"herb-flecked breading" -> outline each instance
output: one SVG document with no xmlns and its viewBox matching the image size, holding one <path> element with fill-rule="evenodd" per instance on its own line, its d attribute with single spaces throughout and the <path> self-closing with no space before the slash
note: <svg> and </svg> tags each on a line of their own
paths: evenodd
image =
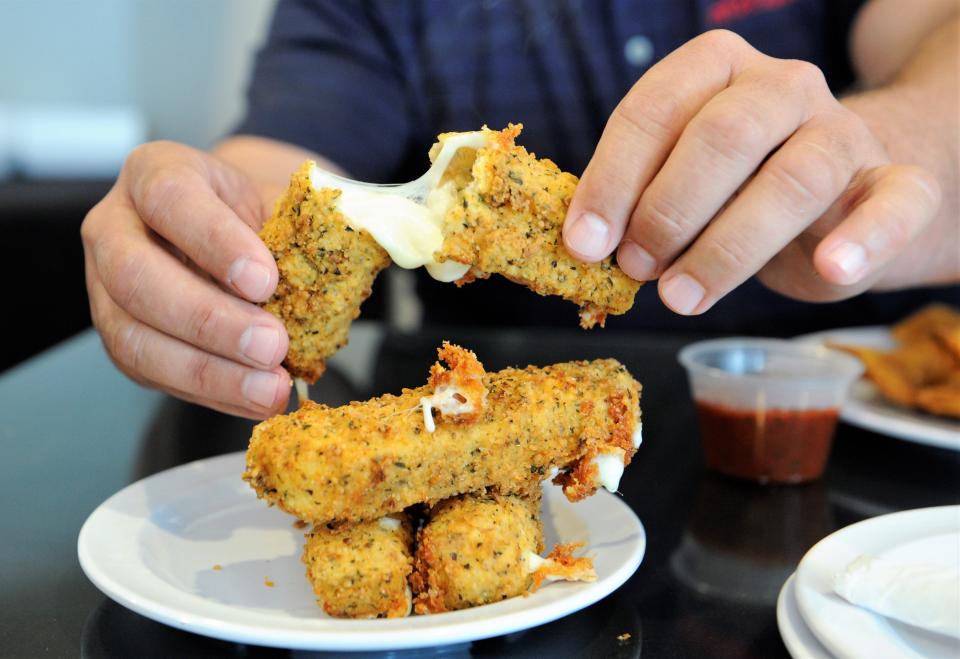
<svg viewBox="0 0 960 659">
<path fill-rule="evenodd" d="M 380 520 L 340 525 L 319 525 L 306 535 L 303 557 L 308 578 L 316 595 L 318 603 L 329 616 L 348 618 L 395 618 L 409 615 L 412 605 L 412 595 L 408 582 L 413 566 L 413 528 L 406 514 L 402 513 Z"/>
<path fill-rule="evenodd" d="M 310 182 L 309 173 L 313 163 L 305 163 L 294 175 L 288 188 L 277 204 L 274 214 L 263 227 L 260 236 L 278 264 L 279 280 L 276 292 L 262 307 L 283 321 L 289 336 L 289 348 L 284 364 L 292 376 L 314 383 L 325 371 L 325 361 L 347 342 L 349 326 L 359 313 L 361 303 L 368 297 L 377 274 L 390 263 L 389 256 L 368 233 L 352 229 L 335 206 L 339 191 L 331 189 L 314 190 Z"/>
<path fill-rule="evenodd" d="M 429 511 L 428 521 L 418 533 L 414 572 L 411 577 L 417 614 L 436 613 L 477 606 L 528 593 L 534 584 L 534 574 L 529 570 L 525 555 L 531 553 L 539 555 L 543 550 L 543 535 L 540 517 L 540 490 L 539 483 L 529 496 L 463 495 L 442 501 Z"/>
<path fill-rule="evenodd" d="M 623 274 L 611 256 L 597 263 L 584 264 L 571 257 L 562 244 L 561 230 L 578 178 L 515 144 L 521 125 L 511 125 L 500 132 L 484 128 L 489 144 L 479 149 L 461 149 L 449 164 L 441 184 L 453 183 L 452 203 L 440 220 L 444 241 L 434 256 L 438 261 L 454 261 L 472 266 L 467 274 L 455 283 L 459 286 L 497 273 L 542 295 L 559 295 L 580 306 L 580 325 L 586 328 L 604 324 L 606 316 L 622 314 L 630 309 L 640 284 Z M 338 189 L 313 189 L 309 175 L 315 163 L 308 161 L 296 172 L 260 235 L 277 262 L 280 276 L 276 293 L 263 306 L 283 322 L 291 339 L 285 365 L 293 376 L 312 383 L 325 371 L 325 361 L 346 343 L 351 321 L 359 315 L 360 305 L 369 295 L 376 276 L 391 260 L 369 233 L 352 228 L 337 208 Z M 440 135 L 430 154 L 435 157 L 444 141 L 454 133 Z"/>
<path fill-rule="evenodd" d="M 454 169 L 458 163 L 452 163 L 450 178 L 458 189 L 456 201 L 444 217 L 444 243 L 436 258 L 472 265 L 471 270 L 456 284 L 461 285 L 497 274 L 524 285 L 540 295 L 558 295 L 579 305 L 582 328 L 603 325 L 608 314 L 621 315 L 631 308 L 640 283 L 623 274 L 611 255 L 597 263 L 582 263 L 573 258 L 563 246 L 561 231 L 570 201 L 578 182 L 577 176 L 561 171 L 550 159 L 540 159 L 514 142 L 522 127 L 511 124 L 506 130 L 493 133 L 489 146 L 477 150 L 468 175 Z M 449 135 L 445 133 L 434 147 L 434 153 Z"/>
<path fill-rule="evenodd" d="M 619 362 L 609 359 L 590 362 L 569 362 L 546 367 L 511 368 L 482 375 L 487 397 L 483 410 L 472 423 L 440 423 L 432 433 L 426 430 L 419 400 L 432 392 L 429 385 L 336 408 L 307 402 L 295 412 L 267 420 L 255 426 L 247 454 L 247 469 L 243 475 L 261 498 L 302 519 L 318 523 L 376 519 L 418 503 L 433 503 L 463 493 L 481 491 L 488 487 L 502 495 L 523 491 L 532 477 L 546 478 L 554 466 L 567 474 L 562 489 L 569 500 L 580 500 L 596 491 L 595 470 L 580 468 L 580 462 L 614 448 L 623 450 L 624 465 L 629 463 L 635 451 L 631 437 L 639 421 L 640 386 Z M 577 480 L 582 473 L 591 480 Z"/>
</svg>

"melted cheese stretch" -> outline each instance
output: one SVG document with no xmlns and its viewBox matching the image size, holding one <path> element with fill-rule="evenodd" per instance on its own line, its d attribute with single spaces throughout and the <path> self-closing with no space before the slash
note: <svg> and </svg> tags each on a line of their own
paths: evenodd
<svg viewBox="0 0 960 659">
<path fill-rule="evenodd" d="M 309 393 L 309 385 L 306 380 L 299 378 L 294 378 L 293 382 L 298 398 L 298 402 L 302 404 L 305 400 L 310 400 Z"/>
<path fill-rule="evenodd" d="M 431 433 L 436 429 L 435 422 L 431 411 L 435 408 L 445 417 L 453 417 L 464 414 L 468 414 L 474 411 L 474 406 L 472 402 L 461 394 L 462 401 L 457 398 L 458 391 L 456 387 L 445 384 L 438 387 L 434 394 L 420 399 L 420 405 L 422 409 L 426 430 Z"/>
<path fill-rule="evenodd" d="M 548 557 L 543 557 L 529 550 L 522 553 L 522 559 L 525 571 L 529 574 L 533 574 L 539 570 L 546 569 L 542 580 L 548 582 L 557 581 L 592 581 L 597 578 L 591 563 L 589 568 L 573 572 L 562 564 Z"/>
<path fill-rule="evenodd" d="M 554 564 L 552 560 L 544 558 L 537 554 L 531 551 L 526 551 L 523 555 L 523 559 L 525 568 L 528 573 L 534 573 L 542 567 Z M 559 577 L 548 575 L 544 578 L 549 581 L 561 579 Z"/>
<path fill-rule="evenodd" d="M 605 453 L 595 456 L 592 460 L 597 469 L 596 480 L 596 484 L 603 487 L 613 493 L 617 492 L 624 470 L 624 451 L 621 449 L 614 449 L 609 453 Z"/>
<path fill-rule="evenodd" d="M 425 266 L 432 278 L 445 282 L 454 281 L 464 276 L 471 266 L 453 261 L 437 262 L 433 256 L 443 246 L 442 220 L 455 200 L 456 193 L 453 183 L 449 182 L 440 187 L 439 181 L 454 155 L 461 148 L 481 148 L 487 144 L 487 136 L 482 132 L 478 131 L 450 136 L 444 142 L 432 166 L 424 176 L 409 184 L 380 186 L 347 180 L 313 166 L 310 175 L 311 183 L 315 189 L 332 188 L 341 190 L 336 206 L 353 229 L 367 231 L 399 267 L 410 269 Z"/>
</svg>

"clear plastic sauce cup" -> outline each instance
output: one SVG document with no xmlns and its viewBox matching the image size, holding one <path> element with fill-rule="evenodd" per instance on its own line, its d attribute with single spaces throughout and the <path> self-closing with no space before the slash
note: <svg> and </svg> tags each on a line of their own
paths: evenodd
<svg viewBox="0 0 960 659">
<path fill-rule="evenodd" d="M 863 368 L 858 359 L 823 347 L 775 339 L 729 338 L 694 343 L 680 351 L 679 360 L 686 369 L 697 410 L 706 464 L 710 468 L 724 474 L 759 482 L 796 483 L 817 479 L 824 473 L 840 409 L 850 384 L 862 374 Z"/>
</svg>

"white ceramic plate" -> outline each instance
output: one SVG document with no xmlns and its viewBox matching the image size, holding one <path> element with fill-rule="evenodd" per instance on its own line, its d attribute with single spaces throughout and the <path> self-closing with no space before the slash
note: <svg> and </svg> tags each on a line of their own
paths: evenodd
<svg viewBox="0 0 960 659">
<path fill-rule="evenodd" d="M 795 592 L 795 575 L 791 574 L 782 587 L 777 600 L 777 618 L 779 631 L 787 649 L 793 659 L 831 659 L 831 655 L 816 638 L 805 624 L 797 606 Z"/>
<path fill-rule="evenodd" d="M 796 600 L 804 621 L 816 637 L 831 652 L 840 657 L 960 657 L 960 640 L 920 629 L 879 615 L 849 603 L 833 593 L 832 582 L 834 575 L 842 571 L 862 553 L 892 560 L 928 562 L 946 564 L 960 560 L 960 506 L 946 506 L 900 512 L 869 519 L 839 530 L 818 543 L 803 558 L 796 573 Z"/>
<path fill-rule="evenodd" d="M 898 406 L 885 400 L 870 382 L 863 378 L 851 387 L 847 400 L 841 410 L 841 418 L 848 423 L 882 434 L 917 443 L 960 451 L 960 422 L 923 413 Z M 895 345 L 887 327 L 881 326 L 861 327 L 836 329 L 798 337 L 799 341 L 824 344 L 828 341 L 886 349 Z"/>
<path fill-rule="evenodd" d="M 575 505 L 568 502 L 557 487 L 545 486 L 543 515 L 546 545 L 551 548 L 557 542 L 586 542 L 599 578 L 593 583 L 551 583 L 532 595 L 462 611 L 389 620 L 344 620 L 327 617 L 317 605 L 300 561 L 304 532 L 293 527 L 293 518 L 264 504 L 240 478 L 245 463 L 242 451 L 184 465 L 131 484 L 99 506 L 88 518 L 79 535 L 78 552 L 83 571 L 100 590 L 120 604 L 154 620 L 195 633 L 231 641 L 286 648 L 324 650 L 376 650 L 440 645 L 497 636 L 549 622 L 584 608 L 614 591 L 634 573 L 644 556 L 646 540 L 642 523 L 621 499 L 604 491 Z"/>
</svg>

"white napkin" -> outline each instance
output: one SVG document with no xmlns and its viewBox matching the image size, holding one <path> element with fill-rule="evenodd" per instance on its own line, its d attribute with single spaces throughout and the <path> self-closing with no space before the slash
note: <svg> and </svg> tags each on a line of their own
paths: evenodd
<svg viewBox="0 0 960 659">
<path fill-rule="evenodd" d="M 833 590 L 843 598 L 853 604 L 894 619 L 925 629 L 960 638 L 960 566 L 947 567 L 940 565 L 894 561 L 861 555 L 834 577 Z"/>
</svg>

